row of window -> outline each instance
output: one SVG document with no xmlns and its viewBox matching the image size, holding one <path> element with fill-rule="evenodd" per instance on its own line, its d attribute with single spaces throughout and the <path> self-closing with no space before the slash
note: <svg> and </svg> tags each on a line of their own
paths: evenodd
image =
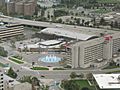
<svg viewBox="0 0 120 90">
<path fill-rule="evenodd" d="M 84 58 L 85 56 L 84 60 L 85 65 L 86 64 L 93 61 L 97 59 L 103 58 L 103 43 L 100 44 L 99 44 L 89 47 L 85 48 L 85 55 Z"/>
<path fill-rule="evenodd" d="M 113 42 L 113 54 L 117 53 L 120 48 L 120 38 L 116 39 L 114 39 Z"/>
</svg>

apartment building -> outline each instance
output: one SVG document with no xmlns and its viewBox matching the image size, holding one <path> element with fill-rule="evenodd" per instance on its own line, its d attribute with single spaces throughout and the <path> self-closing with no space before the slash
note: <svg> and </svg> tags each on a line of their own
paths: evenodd
<svg viewBox="0 0 120 90">
<path fill-rule="evenodd" d="M 7 13 L 11 15 L 11 14 L 15 14 L 27 16 L 31 16 L 34 15 L 36 8 L 37 5 L 36 0 L 11 0 L 13 1 L 9 1 L 7 4 Z"/>
<path fill-rule="evenodd" d="M 3 6 L 1 7 L 5 6 L 5 0 L 0 0 L 0 6 Z"/>
<path fill-rule="evenodd" d="M 14 14 L 15 12 L 15 3 L 13 2 L 9 2 L 7 5 L 7 11 L 8 15 Z"/>
</svg>

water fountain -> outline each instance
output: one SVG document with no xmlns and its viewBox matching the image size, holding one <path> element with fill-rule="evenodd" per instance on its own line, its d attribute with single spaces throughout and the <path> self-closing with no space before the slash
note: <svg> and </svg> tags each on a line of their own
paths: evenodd
<svg viewBox="0 0 120 90">
<path fill-rule="evenodd" d="M 61 61 L 61 58 L 54 55 L 46 55 L 48 56 L 44 56 L 38 59 L 38 61 L 40 61 L 48 63 L 55 63 Z"/>
</svg>

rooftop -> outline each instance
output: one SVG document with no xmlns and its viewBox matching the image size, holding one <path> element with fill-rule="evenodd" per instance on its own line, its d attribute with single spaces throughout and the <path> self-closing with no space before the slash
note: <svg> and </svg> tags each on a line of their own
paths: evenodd
<svg viewBox="0 0 120 90">
<path fill-rule="evenodd" d="M 9 83 L 9 87 L 10 85 L 11 87 L 15 85 L 19 84 L 21 83 L 12 78 L 4 74 L 4 78 L 3 78 L 5 82 Z"/>
<path fill-rule="evenodd" d="M 55 40 L 49 40 L 45 41 L 36 43 L 37 45 L 41 44 L 42 45 L 48 46 L 61 43 L 61 41 Z"/>
<path fill-rule="evenodd" d="M 107 30 L 94 28 L 90 28 L 84 27 L 86 28 L 82 27 L 74 28 L 66 27 L 68 28 L 46 28 L 39 32 L 42 33 L 40 32 L 44 33 L 53 34 L 60 36 L 62 36 L 75 39 L 81 40 L 85 41 L 83 40 L 90 40 L 88 39 L 99 37 L 101 33 L 106 34 L 113 34 L 118 31 L 114 31 L 110 30 L 109 31 Z"/>
<path fill-rule="evenodd" d="M 120 80 L 118 78 L 120 75 L 120 74 L 93 74 L 94 77 L 96 81 L 99 86 L 100 89 L 120 89 Z"/>
</svg>

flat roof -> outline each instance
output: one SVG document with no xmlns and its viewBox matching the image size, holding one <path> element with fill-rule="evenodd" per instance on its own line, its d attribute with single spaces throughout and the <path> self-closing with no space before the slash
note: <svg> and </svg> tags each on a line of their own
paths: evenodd
<svg viewBox="0 0 120 90">
<path fill-rule="evenodd" d="M 12 78 L 4 74 L 3 76 L 3 80 L 6 82 L 9 82 L 9 87 L 10 85 L 13 86 L 21 83 Z M 10 83 L 10 81 L 11 81 L 11 82 Z"/>
<path fill-rule="evenodd" d="M 39 48 L 39 43 L 42 44 L 40 46 L 42 48 L 60 48 L 61 44 L 62 45 L 66 43 L 58 40 L 47 40 L 49 41 L 38 42 L 38 43 L 34 44 L 26 44 L 27 48 L 30 48 L 28 49 L 33 48 Z M 25 46 L 24 45 L 20 45 L 18 48 L 24 49 Z"/>
<path fill-rule="evenodd" d="M 76 32 L 71 30 L 67 30 L 62 28 L 47 28 L 43 29 L 40 33 L 42 32 L 43 33 L 54 34 L 60 36 L 62 36 L 75 39 L 83 40 L 87 40 L 93 37 L 99 37 L 97 35 L 87 34 L 81 32 L 80 34 L 80 32 Z"/>
<path fill-rule="evenodd" d="M 56 44 L 61 43 L 61 41 L 55 40 L 49 40 L 45 41 L 36 43 L 37 45 L 41 44 L 42 45 L 47 45 L 45 46 Z"/>
<path fill-rule="evenodd" d="M 118 76 L 120 76 L 120 74 L 93 74 L 94 77 L 97 83 L 98 84 L 100 89 L 120 89 L 120 79 L 119 81 Z"/>
</svg>

